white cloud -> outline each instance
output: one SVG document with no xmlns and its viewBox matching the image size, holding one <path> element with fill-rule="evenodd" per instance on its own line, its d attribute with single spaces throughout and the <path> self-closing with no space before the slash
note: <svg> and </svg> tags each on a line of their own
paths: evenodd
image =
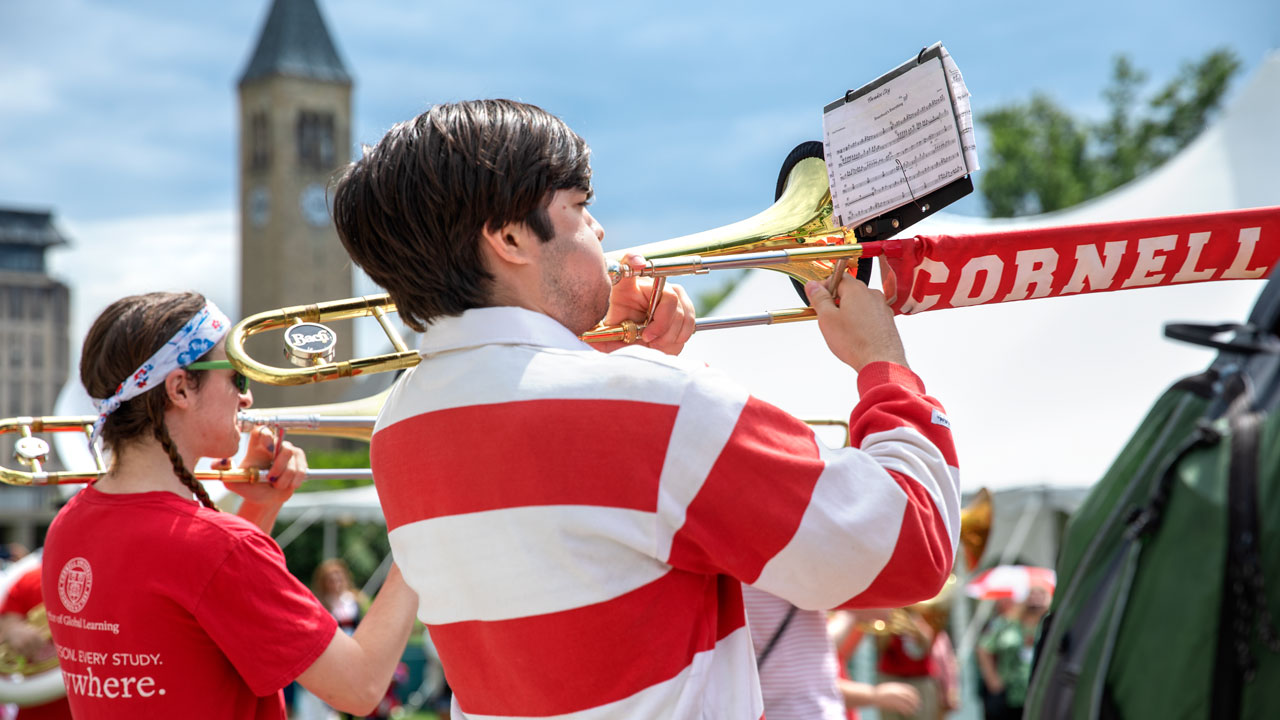
<svg viewBox="0 0 1280 720">
<path fill-rule="evenodd" d="M 157 291 L 196 290 L 212 300 L 231 317 L 238 317 L 239 288 L 238 216 L 229 210 L 180 215 L 132 217 L 115 220 L 90 222 L 62 221 L 71 246 L 50 252 L 50 273 L 71 287 L 72 296 L 71 338 L 76 349 L 94 318 L 111 302 L 126 295 Z"/>
</svg>

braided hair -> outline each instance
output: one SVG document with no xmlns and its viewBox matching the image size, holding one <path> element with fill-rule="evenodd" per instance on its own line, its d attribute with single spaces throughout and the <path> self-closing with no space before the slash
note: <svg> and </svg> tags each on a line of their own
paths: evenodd
<svg viewBox="0 0 1280 720">
<path fill-rule="evenodd" d="M 123 381 L 182 328 L 187 321 L 204 307 L 206 300 L 199 292 L 180 293 L 153 293 L 125 297 L 109 305 L 93 323 L 83 344 L 79 369 L 82 384 L 92 399 L 110 397 Z M 205 507 L 218 510 L 203 486 L 187 468 L 164 423 L 164 413 L 168 406 L 167 394 L 153 388 L 125 402 L 106 418 L 102 431 L 103 443 L 114 455 L 122 446 L 135 442 L 148 433 L 158 441 L 169 457 L 175 474 Z M 204 378 L 204 370 L 186 370 L 198 388 Z"/>
</svg>

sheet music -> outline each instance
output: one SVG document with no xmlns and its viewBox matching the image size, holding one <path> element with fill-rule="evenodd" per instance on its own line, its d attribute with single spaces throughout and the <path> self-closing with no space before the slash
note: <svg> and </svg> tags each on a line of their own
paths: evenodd
<svg viewBox="0 0 1280 720">
<path fill-rule="evenodd" d="M 971 173 L 980 169 L 977 155 L 970 99 L 970 95 L 964 83 L 962 75 L 944 46 L 941 50 L 943 66 L 946 72 L 951 93 L 954 102 L 967 169 Z"/>
<path fill-rule="evenodd" d="M 977 169 L 969 96 L 958 71 L 947 72 L 942 58 L 934 56 L 860 96 L 824 113 L 824 143 L 835 214 L 839 223 L 850 227 L 921 197 Z M 951 98 L 956 87 L 955 98 L 963 98 L 963 114 Z"/>
</svg>

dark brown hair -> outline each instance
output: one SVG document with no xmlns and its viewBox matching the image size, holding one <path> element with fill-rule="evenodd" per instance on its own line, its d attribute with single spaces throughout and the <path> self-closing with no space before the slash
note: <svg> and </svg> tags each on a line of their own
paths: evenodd
<svg viewBox="0 0 1280 720">
<path fill-rule="evenodd" d="M 103 399 L 115 394 L 116 388 L 181 329 L 187 321 L 204 307 L 207 300 L 197 292 L 181 293 L 153 293 L 126 297 L 114 302 L 99 315 L 88 332 L 82 348 L 80 364 L 81 381 L 90 398 Z M 164 424 L 164 413 L 169 403 L 161 380 L 155 386 L 124 403 L 106 418 L 102 431 L 103 442 L 112 452 L 146 434 L 151 434 L 167 452 L 176 475 L 206 507 L 217 509 L 204 488 L 186 467 Z M 197 387 L 203 379 L 205 370 L 188 371 Z"/>
<path fill-rule="evenodd" d="M 437 317 L 488 305 L 493 277 L 484 266 L 478 240 L 483 229 L 496 230 L 509 223 L 524 222 L 545 242 L 553 236 L 546 208 L 554 191 L 575 188 L 590 192 L 589 150 L 585 142 L 559 119 L 538 107 L 508 100 L 481 100 L 436 106 L 409 121 L 394 126 L 380 142 L 347 168 L 337 183 L 334 195 L 334 216 L 338 234 L 352 260 L 391 295 L 405 324 L 420 332 Z"/>
</svg>

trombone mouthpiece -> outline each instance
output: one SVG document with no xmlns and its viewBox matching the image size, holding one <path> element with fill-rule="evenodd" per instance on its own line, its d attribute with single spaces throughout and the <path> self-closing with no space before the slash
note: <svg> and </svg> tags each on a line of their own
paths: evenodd
<svg viewBox="0 0 1280 720">
<path fill-rule="evenodd" d="M 607 271 L 610 277 L 612 285 L 615 285 L 623 279 L 634 276 L 636 273 L 630 266 L 613 261 L 607 261 Z"/>
</svg>

